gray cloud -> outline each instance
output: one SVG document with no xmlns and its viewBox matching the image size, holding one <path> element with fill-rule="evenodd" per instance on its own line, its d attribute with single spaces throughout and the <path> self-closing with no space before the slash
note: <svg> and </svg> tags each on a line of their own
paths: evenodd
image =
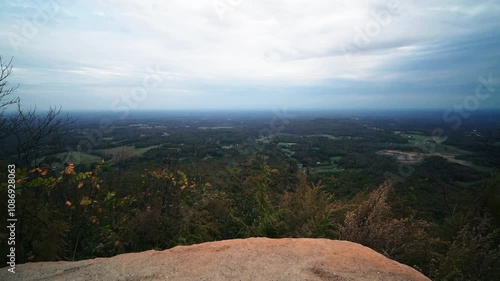
<svg viewBox="0 0 500 281">
<path fill-rule="evenodd" d="M 15 51 L 10 43 L 11 36 L 23 36 L 23 28 L 41 8 L 36 2 L 21 5 L 8 2 L 0 12 L 0 53 L 7 57 L 14 56 L 15 69 L 14 82 L 21 83 L 20 92 L 31 102 L 43 107 L 59 102 L 66 108 L 95 107 L 106 110 L 111 103 L 140 83 L 150 67 L 161 68 L 162 82 L 139 107 L 144 108 L 268 108 L 284 106 L 311 108 L 371 107 L 429 107 L 432 99 L 432 107 L 447 107 L 473 91 L 479 76 L 492 74 L 498 79 L 500 47 L 499 26 L 500 3 L 496 1 L 369 1 L 343 1 L 319 0 L 314 2 L 302 0 L 289 1 L 275 0 L 242 1 L 229 9 L 220 18 L 212 0 L 172 1 L 147 0 L 90 0 L 67 4 L 46 24 L 37 26 L 38 33 Z M 401 10 L 391 10 L 392 3 L 400 3 Z M 498 102 L 490 102 L 489 106 L 498 106 Z M 81 103 L 82 96 L 91 99 Z"/>
</svg>

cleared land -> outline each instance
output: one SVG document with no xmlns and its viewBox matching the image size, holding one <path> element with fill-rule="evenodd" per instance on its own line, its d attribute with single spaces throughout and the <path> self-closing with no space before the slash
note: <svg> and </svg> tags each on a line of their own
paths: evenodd
<svg viewBox="0 0 500 281">
<path fill-rule="evenodd" d="M 104 149 L 96 150 L 97 153 L 101 153 L 107 156 L 111 156 L 115 161 L 118 160 L 124 160 L 133 157 L 138 157 L 143 156 L 146 152 L 150 150 L 158 147 L 156 144 L 155 146 L 151 146 L 142 148 L 137 148 L 134 146 L 123 146 L 106 149 Z"/>
</svg>

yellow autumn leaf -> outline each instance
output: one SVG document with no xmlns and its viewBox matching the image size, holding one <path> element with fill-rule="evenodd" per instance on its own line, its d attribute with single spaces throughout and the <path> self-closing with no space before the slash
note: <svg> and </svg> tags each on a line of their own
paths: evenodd
<svg viewBox="0 0 500 281">
<path fill-rule="evenodd" d="M 80 205 L 85 206 L 86 206 L 92 203 L 88 196 L 84 196 L 80 202 Z"/>
</svg>

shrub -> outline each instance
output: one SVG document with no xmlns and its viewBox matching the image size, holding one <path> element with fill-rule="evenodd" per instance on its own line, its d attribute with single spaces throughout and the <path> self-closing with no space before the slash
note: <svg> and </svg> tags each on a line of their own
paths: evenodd
<svg viewBox="0 0 500 281">
<path fill-rule="evenodd" d="M 422 270 L 422 266 L 426 268 L 431 257 L 431 252 L 426 248 L 422 249 L 422 244 L 433 242 L 425 231 L 428 225 L 426 222 L 414 220 L 413 218 L 395 218 L 387 202 L 387 198 L 390 188 L 389 183 L 384 183 L 370 194 L 368 199 L 359 205 L 354 211 L 347 213 L 344 222 L 339 228 L 340 238 L 346 240 L 362 244 L 384 254 L 391 258 L 417 267 Z M 412 259 L 410 254 L 416 255 L 417 259 Z"/>
</svg>

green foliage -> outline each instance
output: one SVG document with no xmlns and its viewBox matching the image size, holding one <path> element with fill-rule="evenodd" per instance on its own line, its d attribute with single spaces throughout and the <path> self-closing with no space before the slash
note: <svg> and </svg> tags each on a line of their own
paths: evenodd
<svg viewBox="0 0 500 281">
<path fill-rule="evenodd" d="M 271 173 L 278 173 L 278 171 L 272 171 L 268 165 L 263 165 L 260 175 L 258 175 L 254 184 L 255 194 L 254 192 L 256 207 L 255 214 L 256 216 L 252 224 L 248 230 L 248 236 L 264 236 L 277 237 L 278 232 L 276 227 L 280 219 L 280 215 L 282 212 L 278 207 L 273 205 L 269 188 L 271 181 Z"/>
<path fill-rule="evenodd" d="M 293 237 L 335 238 L 338 236 L 335 218 L 336 212 L 338 212 L 338 205 L 335 201 L 333 196 L 322 190 L 321 186 L 311 186 L 307 184 L 305 172 L 299 173 L 299 182 L 295 191 L 284 194 L 283 199 L 281 203 L 281 207 L 284 211 L 282 219 L 286 228 L 286 233 Z"/>
<path fill-rule="evenodd" d="M 477 215 L 468 221 L 458 232 L 454 238 L 447 252 L 440 261 L 435 274 L 436 280 L 500 280 L 500 229 L 494 227 L 491 223 L 491 218 L 487 216 Z"/>
<path fill-rule="evenodd" d="M 67 222 L 60 220 L 55 221 L 55 222 L 48 224 L 46 228 L 39 232 L 37 236 L 38 236 L 33 242 L 33 249 L 32 253 L 37 255 L 31 258 L 31 260 L 36 261 L 42 261 L 59 260 L 64 258 L 64 250 L 66 246 L 64 242 L 68 231 L 69 231 L 70 227 Z"/>
<path fill-rule="evenodd" d="M 93 146 L 94 153 L 64 152 L 62 146 L 80 143 L 91 132 L 102 132 L 101 124 L 92 121 L 72 130 L 66 130 L 73 120 L 56 120 L 60 112 L 52 109 L 41 119 L 35 110 L 22 111 L 20 106 L 18 113 L 0 120 L 2 147 L 2 167 L 17 162 L 16 198 L 18 234 L 16 238 L 17 262 L 64 260 L 74 260 L 218 240 L 256 236 L 277 237 L 319 237 L 350 240 L 366 245 L 396 260 L 414 267 L 436 280 L 500 280 L 500 177 L 491 175 L 500 167 L 500 150 L 497 124 L 489 111 L 484 123 L 470 119 L 458 130 L 448 130 L 444 139 L 438 141 L 431 137 L 435 129 L 443 125 L 440 117 L 437 124 L 424 115 L 417 118 L 354 118 L 283 120 L 284 126 L 271 134 L 261 134 L 272 126 L 267 120 L 250 118 L 221 120 L 201 118 L 191 122 L 184 117 L 163 118 L 144 124 L 129 124 L 122 120 L 115 124 L 112 135 L 101 136 Z M 394 159 L 376 154 L 380 149 L 425 153 L 425 162 L 412 166 L 399 165 Z M 386 181 L 385 174 L 392 174 L 401 181 L 392 188 L 385 183 L 369 194 L 366 189 Z M 0 210 L 7 210 L 7 185 L 4 180 L 0 185 Z M 18 99 L 7 99 L 5 106 L 18 103 Z M 16 87 L 3 91 L 3 97 L 10 95 Z M 12 68 L 9 62 L 4 68 L 8 77 Z M 70 139 L 62 145 L 61 137 L 67 134 Z M 6 179 L 5 169 L 0 169 L 0 178 Z M 0 243 L 1 252 L 6 252 L 6 243 Z M 0 232 L 2 242 L 9 236 L 4 232 Z M 60 163 L 77 160 L 78 165 Z M 1 255 L 0 263 L 4 265 L 6 256 Z M 98 163 L 103 157 L 112 161 Z"/>
<path fill-rule="evenodd" d="M 164 166 L 147 170 L 129 171 L 125 174 L 113 166 L 102 162 L 90 171 L 81 171 L 72 164 L 59 171 L 42 168 L 18 172 L 22 227 L 19 242 L 20 255 L 24 261 L 75 260 L 152 249 L 161 249 L 210 241 L 257 236 L 274 237 L 301 237 L 343 239 L 366 245 L 396 260 L 414 267 L 436 280 L 470 280 L 477 275 L 479 280 L 495 280 L 498 276 L 500 231 L 492 218 L 470 214 L 464 211 L 455 211 L 440 224 L 415 219 L 414 215 L 418 210 L 406 207 L 403 212 L 395 212 L 393 206 L 408 202 L 398 197 L 402 189 L 394 190 L 386 183 L 368 194 L 361 192 L 352 198 L 337 199 L 324 184 L 312 184 L 305 168 L 296 170 L 290 174 L 286 166 L 272 166 L 263 159 L 254 158 L 225 170 L 225 174 L 215 172 L 212 176 L 203 168 L 181 166 Z M 482 196 L 479 201 L 485 210 L 490 210 L 495 197 Z M 495 194 L 496 181 L 491 181 L 485 188 L 485 194 Z M 413 195 L 424 184 L 407 187 Z M 417 200 L 424 200 L 420 194 Z"/>
<path fill-rule="evenodd" d="M 388 194 L 390 190 L 390 184 L 384 183 L 370 194 L 368 199 L 360 204 L 354 211 L 347 213 L 343 224 L 339 227 L 340 237 L 341 239 L 359 243 L 365 245 L 390 257 L 399 260 L 405 260 L 413 265 L 420 267 L 427 267 L 427 264 L 421 264 L 422 260 L 411 258 L 411 254 L 416 255 L 420 258 L 428 258 L 432 255 L 427 251 L 418 251 L 421 247 L 422 243 L 433 243 L 426 232 L 427 224 L 426 222 L 415 220 L 411 217 L 403 218 L 396 218 L 387 202 Z"/>
</svg>

